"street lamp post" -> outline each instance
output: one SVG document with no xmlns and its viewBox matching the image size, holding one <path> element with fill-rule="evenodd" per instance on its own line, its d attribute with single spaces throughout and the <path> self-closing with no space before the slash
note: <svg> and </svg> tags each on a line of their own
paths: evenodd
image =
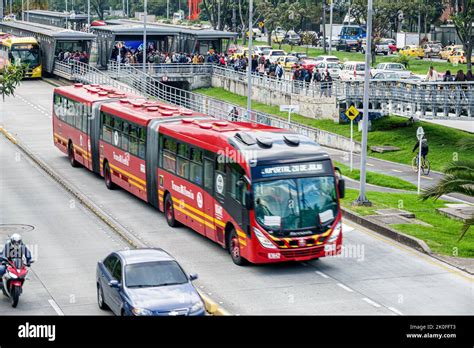
<svg viewBox="0 0 474 348">
<path fill-rule="evenodd" d="M 252 79 L 251 73 L 252 63 L 252 55 L 253 33 L 252 27 L 253 13 L 253 0 L 249 0 L 249 33 L 248 56 L 248 63 L 247 72 L 248 84 L 247 107 L 247 117 L 250 118 L 251 112 L 251 105 L 252 87 L 252 83 L 251 79 Z"/>
<path fill-rule="evenodd" d="M 87 3 L 87 14 L 88 28 L 88 32 L 90 32 L 91 23 L 90 8 L 90 0 L 88 0 Z"/>
<path fill-rule="evenodd" d="M 371 202 L 366 198 L 366 171 L 367 149 L 368 128 L 369 118 L 369 90 L 370 68 L 371 55 L 372 35 L 372 16 L 373 0 L 368 0 L 367 17 L 367 37 L 365 57 L 365 69 L 364 86 L 363 109 L 362 141 L 361 148 L 360 177 L 360 189 L 359 196 L 353 204 L 356 205 L 361 205 L 370 206 Z"/>
<path fill-rule="evenodd" d="M 333 0 L 331 0 L 330 7 L 330 22 L 329 39 L 329 52 L 331 55 L 332 51 L 332 38 L 333 20 Z"/>
<path fill-rule="evenodd" d="M 143 73 L 146 74 L 146 59 L 147 35 L 147 0 L 144 0 L 144 22 L 143 41 L 143 50 L 142 54 L 143 58 L 142 60 L 143 66 L 142 64 Z"/>
<path fill-rule="evenodd" d="M 27 20 L 29 23 L 29 0 L 27 0 Z"/>
<path fill-rule="evenodd" d="M 24 20 L 24 0 L 22 0 L 21 7 L 21 18 L 23 22 Z"/>
</svg>

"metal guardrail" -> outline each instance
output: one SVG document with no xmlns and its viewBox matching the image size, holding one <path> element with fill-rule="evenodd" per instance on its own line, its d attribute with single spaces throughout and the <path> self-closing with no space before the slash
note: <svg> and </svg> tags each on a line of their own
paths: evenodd
<svg viewBox="0 0 474 348">
<path fill-rule="evenodd" d="M 110 62 L 108 68 L 108 72 L 109 76 L 115 78 L 131 87 L 131 88 L 140 90 L 141 94 L 151 98 L 156 98 L 167 102 L 171 104 L 187 108 L 215 118 L 233 121 L 242 121 L 259 123 L 285 129 L 290 129 L 297 133 L 305 135 L 322 145 L 349 151 L 351 146 L 350 140 L 345 137 L 332 133 L 295 123 L 289 123 L 284 119 L 272 115 L 252 110 L 249 115 L 246 109 L 238 105 L 229 103 L 203 95 L 170 86 L 132 66 Z M 360 152 L 360 143 L 355 143 L 354 151 Z"/>
<path fill-rule="evenodd" d="M 398 80 L 372 80 L 370 84 L 370 95 L 371 103 L 370 110 L 378 110 L 382 112 L 408 117 L 412 116 L 438 118 L 447 118 L 474 117 L 474 82 L 425 82 L 400 79 Z M 353 104 L 358 108 L 362 108 L 363 94 L 363 82 L 355 81 L 345 81 L 335 80 L 329 85 L 323 82 L 315 83 L 288 80 L 288 74 L 282 79 L 256 74 L 252 74 L 252 83 L 255 88 L 260 88 L 292 95 L 302 95 L 313 98 L 327 97 L 331 96 L 336 98 L 337 102 L 347 107 Z M 158 76 L 156 80 L 171 75 L 185 76 L 200 74 L 210 74 L 229 80 L 237 81 L 246 84 L 248 79 L 246 73 L 234 69 L 211 64 L 147 64 L 147 74 Z M 142 65 L 134 64 L 129 66 L 141 70 Z"/>
</svg>

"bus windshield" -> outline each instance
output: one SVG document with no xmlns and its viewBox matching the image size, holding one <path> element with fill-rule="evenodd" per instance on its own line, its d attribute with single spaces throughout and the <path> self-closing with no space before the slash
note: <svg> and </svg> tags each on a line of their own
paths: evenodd
<svg viewBox="0 0 474 348">
<path fill-rule="evenodd" d="M 257 182 L 253 185 L 255 204 L 255 214 L 257 222 L 269 232 L 276 231 L 311 229 L 315 229 L 321 232 L 328 225 L 336 218 L 338 207 L 335 180 L 333 176 L 320 176 L 318 177 L 288 178 Z"/>
<path fill-rule="evenodd" d="M 25 64 L 29 66 L 29 68 L 34 68 L 40 65 L 40 54 L 39 47 L 34 45 L 22 45 L 18 46 L 14 45 L 11 50 L 11 64 Z"/>
</svg>

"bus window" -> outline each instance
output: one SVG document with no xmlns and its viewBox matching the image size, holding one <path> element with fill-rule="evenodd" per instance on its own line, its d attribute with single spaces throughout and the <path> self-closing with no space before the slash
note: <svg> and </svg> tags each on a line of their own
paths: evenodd
<svg viewBox="0 0 474 348">
<path fill-rule="evenodd" d="M 121 138 L 122 126 L 123 122 L 122 120 L 113 118 L 114 123 L 113 130 L 113 145 L 119 148 L 121 147 Z"/>
<path fill-rule="evenodd" d="M 162 163 L 162 167 L 166 170 L 171 171 L 169 172 L 175 173 L 176 169 L 176 141 L 172 139 L 166 138 L 164 138 L 163 143 L 163 152 L 162 154 L 163 158 Z"/>
<path fill-rule="evenodd" d="M 222 161 L 217 160 L 216 163 L 215 183 L 216 193 L 219 195 L 224 196 L 225 188 L 225 163 Z"/>
<path fill-rule="evenodd" d="M 107 142 L 110 143 L 112 142 L 112 125 L 111 127 L 112 121 L 112 117 L 102 112 L 102 139 Z"/>
<path fill-rule="evenodd" d="M 129 123 L 124 121 L 123 123 L 122 140 L 122 149 L 127 152 L 129 151 L 129 132 L 130 130 Z"/>
<path fill-rule="evenodd" d="M 143 127 L 139 127 L 138 126 L 140 135 L 139 140 L 139 154 L 138 152 L 139 157 L 143 159 L 145 158 L 146 150 L 146 129 Z"/>
<path fill-rule="evenodd" d="M 230 168 L 230 182 L 229 193 L 231 197 L 240 203 L 244 205 L 244 189 L 246 188 L 246 184 L 242 182 L 242 177 L 244 173 L 240 166 L 236 164 L 231 164 L 229 168 Z"/>
<path fill-rule="evenodd" d="M 204 187 L 210 191 L 212 192 L 213 186 L 213 166 L 213 161 L 206 158 L 205 160 L 204 158 Z"/>
<path fill-rule="evenodd" d="M 190 168 L 190 180 L 196 184 L 201 185 L 202 185 L 203 178 L 202 171 L 203 173 L 202 158 L 202 151 L 198 149 L 192 148 L 190 154 L 191 152 L 190 159 L 191 157 Z"/>
<path fill-rule="evenodd" d="M 188 160 L 189 152 L 189 147 L 187 144 L 179 143 L 178 146 L 177 170 L 177 174 L 185 179 L 189 180 L 190 163 L 189 158 Z"/>
<path fill-rule="evenodd" d="M 129 150 L 132 155 L 137 156 L 138 154 L 139 141 L 137 129 L 139 129 L 139 127 L 132 124 L 130 124 L 130 130 L 129 135 L 130 133 L 129 140 Z"/>
</svg>

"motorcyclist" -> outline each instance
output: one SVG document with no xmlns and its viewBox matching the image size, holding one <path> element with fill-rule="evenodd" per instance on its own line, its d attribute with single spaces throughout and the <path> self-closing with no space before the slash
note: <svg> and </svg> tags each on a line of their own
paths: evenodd
<svg viewBox="0 0 474 348">
<path fill-rule="evenodd" d="M 15 258 L 25 258 L 26 264 L 28 267 L 31 265 L 32 259 L 31 252 L 23 242 L 20 234 L 14 233 L 10 238 L 5 245 L 0 255 L 0 282 L 2 281 L 2 277 L 6 270 L 6 266 L 3 260 L 5 259 L 9 261 Z"/>
<path fill-rule="evenodd" d="M 424 136 L 421 141 L 421 155 L 424 161 L 425 159 L 426 161 L 426 156 L 427 156 L 429 151 L 429 147 L 427 139 Z M 419 141 L 417 141 L 412 151 L 412 153 L 416 151 L 419 147 L 420 146 Z"/>
</svg>

